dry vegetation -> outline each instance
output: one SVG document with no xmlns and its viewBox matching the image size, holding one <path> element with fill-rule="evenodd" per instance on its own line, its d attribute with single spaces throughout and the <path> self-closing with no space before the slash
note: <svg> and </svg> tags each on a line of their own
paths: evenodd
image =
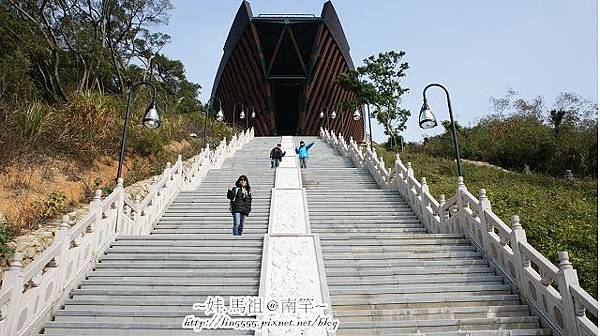
<svg viewBox="0 0 600 336">
<path fill-rule="evenodd" d="M 21 109 L 12 110 L 4 115 L 8 132 L 0 134 L 0 196 L 0 212 L 6 216 L 8 223 L 0 225 L 0 254 L 10 255 L 12 247 L 8 243 L 18 236 L 46 225 L 67 212 L 89 202 L 95 189 L 100 188 L 107 194 L 114 186 L 124 107 L 121 98 L 93 93 L 72 97 L 69 103 L 56 107 L 35 103 Z M 179 113 L 162 113 L 162 127 L 157 130 L 144 129 L 137 121 L 143 112 L 140 104 L 134 104 L 133 113 L 130 124 L 126 160 L 124 170 L 125 184 L 129 185 L 162 172 L 167 161 L 173 162 L 180 153 L 187 159 L 200 151 L 203 140 L 189 138 L 191 132 L 202 134 L 203 115 L 198 112 L 185 114 Z M 209 141 L 213 147 L 224 137 L 230 137 L 233 131 L 220 122 L 210 121 L 211 132 Z"/>
</svg>

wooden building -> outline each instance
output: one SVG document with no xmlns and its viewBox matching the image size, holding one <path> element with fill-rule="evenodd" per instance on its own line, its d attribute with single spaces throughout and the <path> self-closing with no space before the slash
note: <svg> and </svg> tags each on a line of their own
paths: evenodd
<svg viewBox="0 0 600 336">
<path fill-rule="evenodd" d="M 354 68 L 346 38 L 332 3 L 328 1 L 323 6 L 321 16 L 301 14 L 264 14 L 253 16 L 249 3 L 243 1 L 235 17 L 224 47 L 224 52 L 214 82 L 211 98 L 217 97 L 222 101 L 225 120 L 243 126 L 246 122 L 238 117 L 243 108 L 248 117 L 254 110 L 256 118 L 247 120 L 254 127 L 257 136 L 274 135 L 318 135 L 319 127 L 328 125 L 335 131 L 362 141 L 364 134 L 364 118 L 355 121 L 352 117 L 354 111 L 342 108 L 342 103 L 352 97 L 352 93 L 341 88 L 336 81 L 337 76 L 345 70 Z M 335 120 L 330 117 L 333 110 L 337 113 Z M 326 117 L 320 118 L 321 112 Z"/>
</svg>

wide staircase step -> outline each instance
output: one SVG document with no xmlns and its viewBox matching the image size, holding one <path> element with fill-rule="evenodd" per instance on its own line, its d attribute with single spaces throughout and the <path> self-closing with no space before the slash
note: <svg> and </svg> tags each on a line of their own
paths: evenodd
<svg viewBox="0 0 600 336">
<path fill-rule="evenodd" d="M 305 142 L 315 141 L 306 169 L 302 169 L 302 182 L 307 191 L 309 212 L 312 232 L 319 234 L 333 313 L 341 322 L 337 335 L 549 335 L 549 331 L 541 328 L 538 317 L 532 315 L 526 305 L 521 304 L 519 297 L 473 245 L 460 235 L 428 233 L 409 205 L 397 191 L 380 189 L 366 168 L 356 168 L 350 159 L 343 157 L 322 140 L 306 137 Z"/>
<path fill-rule="evenodd" d="M 275 181 L 275 171 L 270 169 L 268 154 L 281 138 L 254 138 L 231 157 L 225 161 L 222 168 L 210 171 L 197 191 L 180 192 L 148 236 L 119 236 L 86 279 L 73 293 L 64 306 L 44 328 L 43 335 L 151 336 L 180 335 L 195 335 L 194 331 L 180 327 L 187 314 L 203 315 L 203 311 L 193 311 L 192 304 L 204 302 L 208 296 L 222 296 L 228 305 L 229 296 L 257 296 L 259 287 L 261 268 L 263 238 L 267 231 L 271 194 Z M 241 175 L 247 175 L 252 188 L 253 200 L 252 212 L 246 221 L 243 237 L 234 239 L 232 235 L 232 220 L 226 195 L 227 190 Z M 204 330 L 199 335 L 254 335 L 253 331 L 217 330 Z"/>
</svg>

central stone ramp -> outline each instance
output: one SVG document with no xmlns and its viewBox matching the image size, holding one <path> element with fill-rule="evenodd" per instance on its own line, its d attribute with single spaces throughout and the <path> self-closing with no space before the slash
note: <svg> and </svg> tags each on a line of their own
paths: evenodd
<svg viewBox="0 0 600 336">
<path fill-rule="evenodd" d="M 548 331 L 540 329 L 538 318 L 530 315 L 526 305 L 521 305 L 518 297 L 473 246 L 461 236 L 446 234 L 429 234 L 409 206 L 397 191 L 381 190 L 366 169 L 355 168 L 349 160 L 320 140 L 313 138 L 304 141 L 315 141 L 308 164 L 302 173 L 303 185 L 307 190 L 309 212 L 312 232 L 319 233 L 334 317 L 341 321 L 337 335 L 398 335 L 415 334 L 440 335 L 537 335 L 550 335 Z"/>
<path fill-rule="evenodd" d="M 263 236 L 267 231 L 271 192 L 274 185 L 275 171 L 270 169 L 269 150 L 274 147 L 280 138 L 255 138 L 224 162 L 222 169 L 211 170 L 197 191 L 180 193 L 176 198 L 149 236 L 118 237 L 93 271 L 66 303 L 64 309 L 57 312 L 55 319 L 46 324 L 44 335 L 96 335 L 100 336 L 141 335 L 145 336 L 188 335 L 254 335 L 249 331 L 221 330 L 206 330 L 199 333 L 181 328 L 184 317 L 190 313 L 204 318 L 204 311 L 191 309 L 194 302 L 203 303 L 208 296 L 222 296 L 229 306 L 229 296 L 258 296 Z M 252 188 L 253 198 L 253 210 L 247 220 L 242 238 L 234 240 L 232 236 L 232 222 L 226 191 L 242 174 L 247 175 Z"/>
</svg>

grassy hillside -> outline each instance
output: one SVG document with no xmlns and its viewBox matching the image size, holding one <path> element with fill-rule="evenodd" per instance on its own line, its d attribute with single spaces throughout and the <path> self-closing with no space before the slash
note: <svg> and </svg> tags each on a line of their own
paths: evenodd
<svg viewBox="0 0 600 336">
<path fill-rule="evenodd" d="M 524 174 L 504 171 L 493 167 L 488 167 L 465 163 L 463 167 L 465 184 L 474 195 L 478 195 L 479 189 L 485 188 L 492 205 L 492 209 L 505 223 L 509 223 L 512 215 L 519 215 L 530 243 L 554 263 L 558 265 L 558 252 L 565 250 L 569 251 L 571 261 L 579 274 L 580 284 L 590 294 L 597 298 L 598 246 L 598 215 L 597 211 L 598 199 L 598 183 L 596 179 L 579 180 L 573 185 L 568 185 L 559 179 L 540 174 Z M 426 154 L 405 151 L 399 156 L 404 163 L 411 161 L 416 177 L 426 177 L 431 192 L 437 199 L 440 194 L 445 194 L 447 198 L 455 193 L 456 183 L 456 165 L 454 161 L 438 158 Z M 392 166 L 396 155 L 381 148 L 377 152 L 383 156 L 387 166 Z"/>
<path fill-rule="evenodd" d="M 5 131 L 0 133 L 0 194 L 4 196 L 0 198 L 0 260 L 12 253 L 9 243 L 16 237 L 45 226 L 66 213 L 88 203 L 95 189 L 100 188 L 106 195 L 112 191 L 117 168 L 125 104 L 123 97 L 103 95 L 99 92 L 73 96 L 69 103 L 55 106 L 39 103 L 29 104 L 20 109 L 9 110 L 5 117 Z M 173 109 L 161 111 L 161 127 L 154 130 L 145 129 L 140 122 L 145 108 L 143 99 L 139 100 L 133 104 L 128 136 L 124 174 L 126 186 L 162 172 L 167 161 L 174 162 L 180 153 L 185 160 L 199 153 L 203 145 L 204 114 L 198 110 L 180 114 Z M 208 122 L 208 141 L 213 149 L 225 137 L 229 138 L 237 131 L 211 118 Z M 190 133 L 196 133 L 198 137 L 191 137 Z"/>
</svg>

